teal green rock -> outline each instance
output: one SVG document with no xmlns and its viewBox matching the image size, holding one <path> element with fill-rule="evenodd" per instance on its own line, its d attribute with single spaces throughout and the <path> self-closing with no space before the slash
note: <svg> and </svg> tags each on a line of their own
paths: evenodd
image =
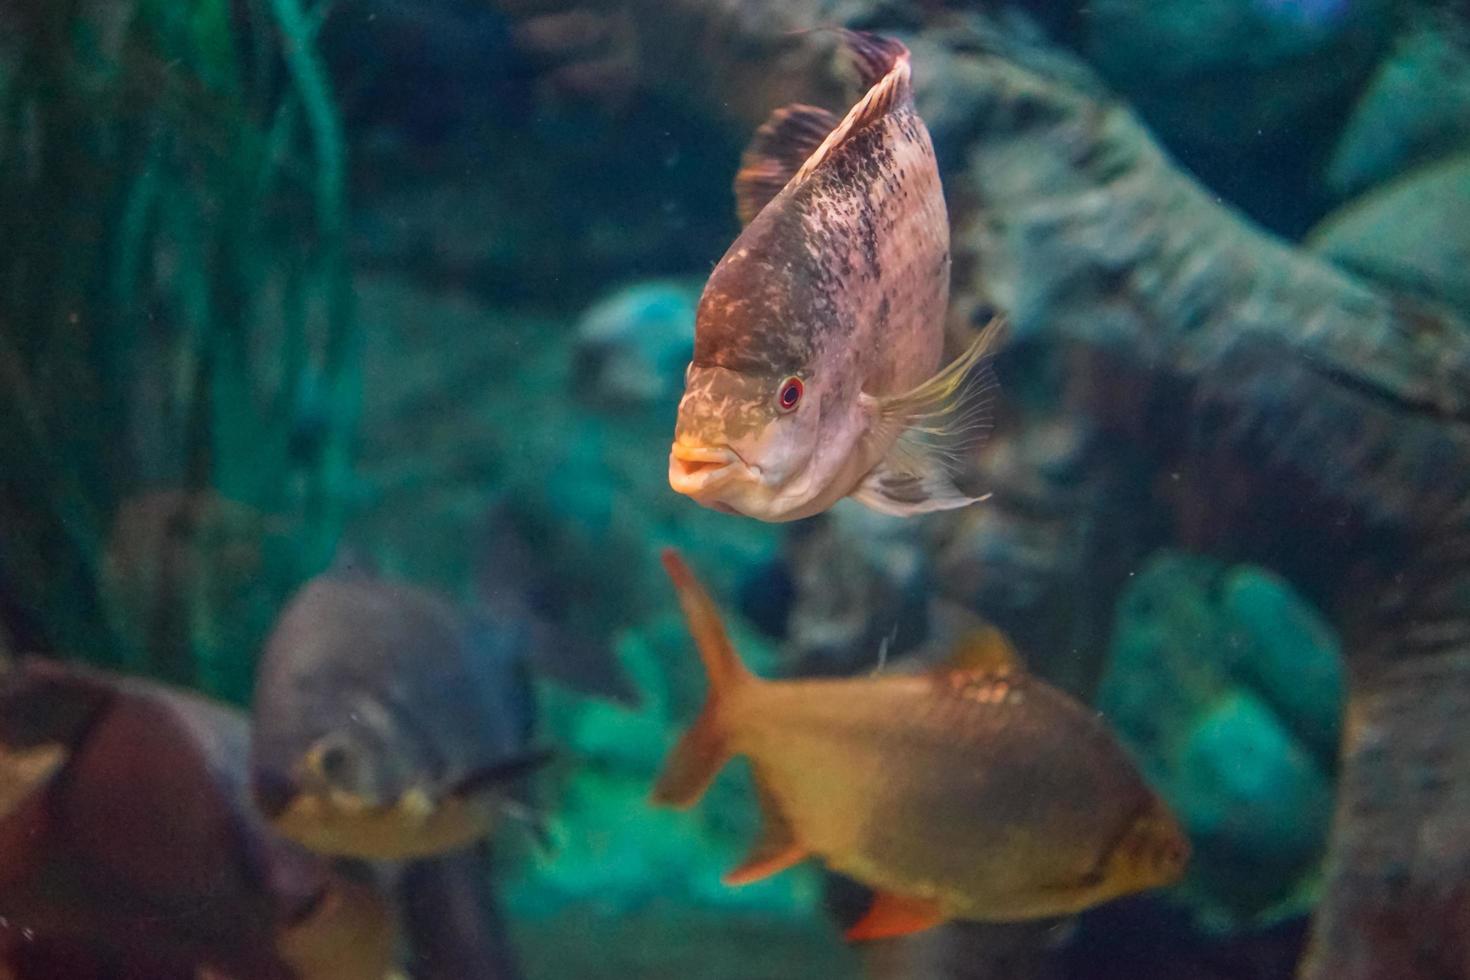
<svg viewBox="0 0 1470 980">
<path fill-rule="evenodd" d="M 1329 763 L 1335 759 L 1346 685 L 1339 644 L 1328 624 L 1296 594 L 1286 581 L 1260 568 L 1244 567 L 1229 570 L 1221 586 L 1224 609 L 1248 636 L 1256 655 L 1241 661 L 1241 676 L 1277 714 L 1301 742 L 1312 748 L 1319 759 Z"/>
<path fill-rule="evenodd" d="M 1325 177 L 1329 189 L 1344 197 L 1385 182 L 1421 164 L 1470 149 L 1470 22 L 1447 9 L 1426 6 L 1411 12 L 1412 23 L 1401 33 L 1361 94 L 1328 162 Z"/>
<path fill-rule="evenodd" d="M 1109 662 L 1098 693 L 1098 706 L 1135 755 L 1147 777 L 1181 816 L 1196 850 L 1190 871 L 1175 897 L 1191 909 L 1200 927 L 1221 931 L 1265 925 L 1309 908 L 1330 819 L 1335 751 L 1344 689 L 1336 639 L 1317 613 L 1278 576 L 1251 566 L 1227 567 L 1211 559 L 1163 551 L 1138 574 L 1119 603 Z"/>
<path fill-rule="evenodd" d="M 676 403 L 682 390 L 683 373 L 693 354 L 695 313 L 702 285 L 698 282 L 662 280 L 631 284 L 594 303 L 579 317 L 573 360 L 573 384 L 578 396 L 589 404 L 614 409 Z"/>
<path fill-rule="evenodd" d="M 1267 907 L 1281 899 L 1281 884 L 1295 880 L 1321 856 L 1332 812 L 1332 785 L 1315 757 L 1291 735 L 1271 708 L 1246 690 L 1225 694 L 1202 715 L 1181 747 L 1176 786 L 1180 814 L 1200 854 L 1193 873 L 1197 883 L 1212 892 L 1226 892 L 1237 908 Z"/>
<path fill-rule="evenodd" d="M 1470 313 L 1470 152 L 1416 169 L 1329 215 L 1307 237 L 1306 244 L 1314 252 L 1355 273 L 1399 291 L 1449 304 L 1462 313 Z"/>
</svg>

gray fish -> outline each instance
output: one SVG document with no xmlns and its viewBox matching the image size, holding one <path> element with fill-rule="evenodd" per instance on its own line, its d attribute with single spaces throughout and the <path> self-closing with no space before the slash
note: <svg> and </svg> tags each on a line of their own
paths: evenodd
<svg viewBox="0 0 1470 980">
<path fill-rule="evenodd" d="M 984 357 L 998 329 L 994 323 L 959 358 L 941 369 L 950 270 L 949 227 L 930 135 L 913 107 L 909 52 L 898 41 L 867 34 L 843 32 L 869 90 L 841 121 L 821 108 L 797 104 L 780 109 L 757 131 L 735 182 L 739 213 L 748 224 L 713 270 L 698 307 L 694 356 L 689 366 L 668 468 L 671 487 L 707 506 L 768 521 L 789 521 L 819 513 L 847 495 L 883 512 L 905 515 L 964 506 L 978 499 L 955 484 L 956 471 L 989 429 L 986 411 L 991 375 Z"/>
<path fill-rule="evenodd" d="M 320 853 L 383 860 L 407 860 L 456 850 L 486 835 L 501 812 L 516 809 L 514 786 L 541 758 L 530 749 L 533 698 L 523 652 L 514 632 L 464 616 L 453 605 L 420 588 L 379 579 L 328 574 L 312 579 L 293 597 L 269 637 L 258 669 L 251 764 L 255 800 L 280 834 Z"/>
</svg>

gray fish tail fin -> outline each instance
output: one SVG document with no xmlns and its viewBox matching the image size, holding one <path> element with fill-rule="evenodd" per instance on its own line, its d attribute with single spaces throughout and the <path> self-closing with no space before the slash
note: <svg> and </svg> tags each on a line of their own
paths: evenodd
<svg viewBox="0 0 1470 980">
<path fill-rule="evenodd" d="M 699 799 L 731 755 L 722 709 L 735 689 L 757 682 L 740 660 L 728 638 L 715 603 L 675 550 L 666 548 L 662 556 L 665 567 L 677 590 L 681 606 L 709 678 L 710 690 L 701 714 L 672 750 L 653 791 L 652 798 L 657 803 L 682 808 L 690 806 Z"/>
<path fill-rule="evenodd" d="M 973 496 L 955 482 L 993 427 L 991 408 L 997 383 L 988 355 L 1005 325 L 996 318 L 974 340 L 967 351 L 911 391 L 885 398 L 864 398 L 872 417 L 871 436 L 894 441 L 878 465 L 870 473 L 852 496 L 873 509 L 902 516 L 960 507 L 985 499 L 987 495 Z"/>
<path fill-rule="evenodd" d="M 737 211 L 741 224 L 746 225 L 780 192 L 840 121 L 834 114 L 822 108 L 798 103 L 779 108 L 759 127 L 743 155 L 734 183 Z"/>
</svg>

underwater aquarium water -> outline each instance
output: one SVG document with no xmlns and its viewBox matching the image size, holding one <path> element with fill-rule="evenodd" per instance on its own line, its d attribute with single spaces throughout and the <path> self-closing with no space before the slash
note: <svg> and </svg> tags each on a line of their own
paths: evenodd
<svg viewBox="0 0 1470 980">
<path fill-rule="evenodd" d="M 1470 6 L 1447 0 L 0 0 L 0 978 L 7 980 L 798 980 L 1470 980 L 1470 108 Z"/>
</svg>

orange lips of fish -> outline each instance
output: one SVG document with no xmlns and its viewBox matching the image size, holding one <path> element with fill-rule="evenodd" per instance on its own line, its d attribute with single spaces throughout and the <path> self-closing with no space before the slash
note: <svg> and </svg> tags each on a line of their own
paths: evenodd
<svg viewBox="0 0 1470 980">
<path fill-rule="evenodd" d="M 691 496 L 696 496 L 716 492 L 725 484 L 736 477 L 742 468 L 749 473 L 749 469 L 734 451 L 726 448 L 713 448 L 675 443 L 672 448 L 670 459 L 670 484 L 677 492 Z"/>
<path fill-rule="evenodd" d="M 789 521 L 821 512 L 846 495 L 888 513 L 907 514 L 962 506 L 978 500 L 955 482 L 988 427 L 986 355 L 995 331 L 983 332 L 965 353 L 941 370 L 950 267 L 948 221 L 932 144 L 912 101 L 909 51 L 897 41 L 869 34 L 841 32 L 867 91 L 842 119 L 814 106 L 793 105 L 777 110 L 756 134 L 734 183 L 739 213 L 746 226 L 712 273 L 699 303 L 695 344 L 669 461 L 670 486 L 704 505 L 769 521 Z"/>
<path fill-rule="evenodd" d="M 999 634 L 989 629 L 970 630 L 949 663 L 928 674 L 776 682 L 757 679 L 738 660 L 713 602 L 676 553 L 663 556 L 709 678 L 710 691 L 701 715 L 675 746 L 653 791 L 654 802 L 679 808 L 693 806 L 728 759 L 743 754 L 750 762 L 764 820 L 763 833 L 747 859 L 725 877 L 730 885 L 759 880 L 812 856 L 875 889 L 878 896 L 867 916 L 848 932 L 851 939 L 870 939 L 916 931 L 949 919 L 1007 921 L 1071 914 L 1103 901 L 1176 881 L 1188 860 L 1189 846 L 1168 807 L 1151 791 L 1096 713 L 1028 674 Z"/>
</svg>

